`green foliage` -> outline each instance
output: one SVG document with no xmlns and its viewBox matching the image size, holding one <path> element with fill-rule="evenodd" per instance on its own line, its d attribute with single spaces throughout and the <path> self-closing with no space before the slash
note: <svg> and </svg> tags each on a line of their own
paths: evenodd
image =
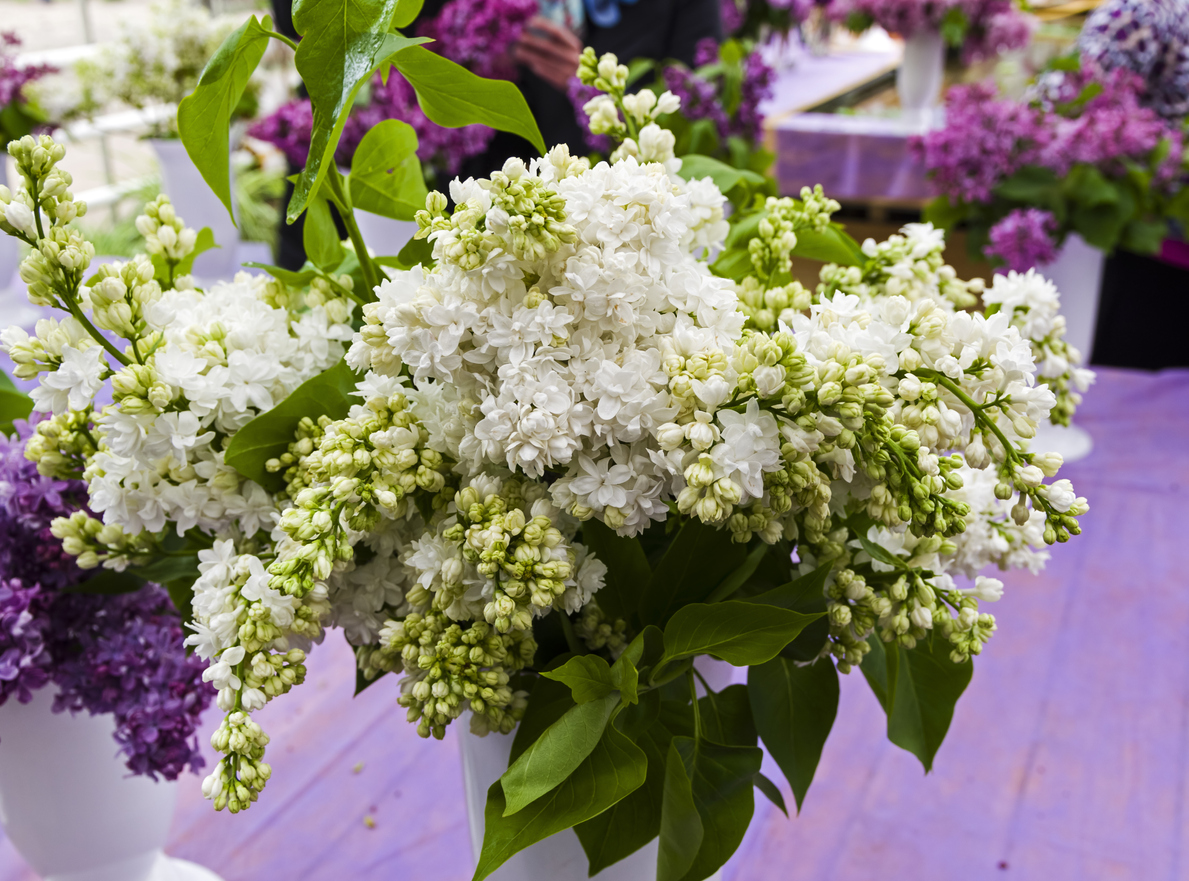
<svg viewBox="0 0 1189 881">
<path fill-rule="evenodd" d="M 660 826 L 657 881 L 680 881 L 690 869 L 700 850 L 705 832 L 693 795 L 693 785 L 676 742 L 670 742 L 665 766 L 664 795 Z"/>
<path fill-rule="evenodd" d="M 543 677 L 563 683 L 570 688 L 573 699 L 578 704 L 585 704 L 592 701 L 600 700 L 617 689 L 613 680 L 610 665 L 599 655 L 578 655 L 570 658 L 565 664 L 550 672 L 542 673 Z"/>
<path fill-rule="evenodd" d="M 32 411 L 33 401 L 29 396 L 19 390 L 4 371 L 0 369 L 0 432 L 10 436 L 15 436 L 14 421 L 27 419 Z"/>
<path fill-rule="evenodd" d="M 948 643 L 935 635 L 909 650 L 898 643 L 885 645 L 874 633 L 868 640 L 871 648 L 860 668 L 888 716 L 888 737 L 895 744 L 917 756 L 927 772 L 931 770 L 934 757 L 948 730 L 956 703 L 973 675 L 973 662 L 955 663 L 949 657 Z"/>
<path fill-rule="evenodd" d="M 514 854 L 551 835 L 597 816 L 632 793 L 644 783 L 647 771 L 647 758 L 642 750 L 612 725 L 607 725 L 597 745 L 564 781 L 526 807 L 506 817 L 506 801 L 500 780 L 490 786 L 485 812 L 485 834 L 481 853 L 473 881 L 486 878 Z"/>
<path fill-rule="evenodd" d="M 621 537 L 600 521 L 593 519 L 584 523 L 582 527 L 582 540 L 596 557 L 608 566 L 604 587 L 598 593 L 598 604 L 609 617 L 630 620 L 635 611 L 641 595 L 651 578 L 652 573 L 642 546 L 637 538 Z"/>
<path fill-rule="evenodd" d="M 418 141 L 414 128 L 404 122 L 390 118 L 381 122 L 368 131 L 360 143 L 353 158 L 349 183 L 350 197 L 355 208 L 399 220 L 411 221 L 418 210 L 424 208 L 427 190 L 420 162 L 417 156 Z"/>
<path fill-rule="evenodd" d="M 709 177 L 723 194 L 728 196 L 733 204 L 740 205 L 751 199 L 756 192 L 766 192 L 769 180 L 762 175 L 745 167 L 733 167 L 710 156 L 691 153 L 681 157 L 682 165 L 679 173 L 684 180 L 702 179 Z"/>
<path fill-rule="evenodd" d="M 264 463 L 283 454 L 294 440 L 297 426 L 304 416 L 316 419 L 325 414 L 334 419 L 343 419 L 349 411 L 357 379 L 344 360 L 303 383 L 276 407 L 258 416 L 237 432 L 226 449 L 225 462 L 245 477 L 254 481 L 271 492 L 279 492 L 285 487 L 282 475 L 268 472 Z"/>
<path fill-rule="evenodd" d="M 430 120 L 445 127 L 454 128 L 477 123 L 522 136 L 543 154 L 547 147 L 523 96 L 515 85 L 507 81 L 485 79 L 474 74 L 457 64 L 422 47 L 415 46 L 399 54 L 392 62 L 416 90 L 420 106 Z"/>
<path fill-rule="evenodd" d="M 344 248 L 339 236 L 329 202 L 325 197 L 318 195 L 310 200 L 303 229 L 303 246 L 309 261 L 318 268 L 325 270 L 338 266 L 342 261 L 344 254 Z"/>
<path fill-rule="evenodd" d="M 194 92 L 182 100 L 178 107 L 177 120 L 179 134 L 187 152 L 207 183 L 231 213 L 231 200 L 229 155 L 231 119 L 244 94 L 250 78 L 266 50 L 272 25 L 271 19 L 266 15 L 262 23 L 253 16 L 226 38 L 204 69 Z"/>
<path fill-rule="evenodd" d="M 747 686 L 756 727 L 768 751 L 780 767 L 789 783 L 800 811 L 836 715 L 839 697 L 838 674 L 828 657 L 803 667 L 782 656 L 749 669 Z"/>
<path fill-rule="evenodd" d="M 548 727 L 510 766 L 499 780 L 505 799 L 504 818 L 513 815 L 565 781 L 591 753 L 599 742 L 615 708 L 619 702 L 618 694 L 607 693 L 572 707 L 557 721 Z"/>
<path fill-rule="evenodd" d="M 662 663 L 700 654 L 709 654 L 739 667 L 762 664 L 772 659 L 799 634 L 804 627 L 822 614 L 809 615 L 777 607 L 733 600 L 714 604 L 693 603 L 683 606 L 672 617 L 664 631 L 665 652 Z"/>
<path fill-rule="evenodd" d="M 746 557 L 746 548 L 732 541 L 729 531 L 716 529 L 691 519 L 684 523 L 654 570 L 647 589 L 640 600 L 638 614 L 642 623 L 663 625 L 678 608 L 687 603 L 704 601 L 722 580 L 741 565 Z"/>
</svg>

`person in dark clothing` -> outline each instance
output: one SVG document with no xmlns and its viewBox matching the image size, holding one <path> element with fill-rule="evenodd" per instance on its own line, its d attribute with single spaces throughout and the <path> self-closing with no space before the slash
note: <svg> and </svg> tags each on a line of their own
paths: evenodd
<svg viewBox="0 0 1189 881">
<path fill-rule="evenodd" d="M 518 83 L 538 123 L 547 147 L 566 142 L 573 154 L 581 155 L 587 153 L 583 132 L 567 93 L 567 85 L 576 72 L 584 46 L 590 45 L 599 56 L 611 51 L 625 64 L 642 57 L 656 61 L 675 60 L 693 67 L 698 42 L 709 37 L 721 42 L 723 35 L 719 0 L 636 0 L 630 4 L 620 1 L 616 10 L 608 15 L 608 7 L 616 6 L 614 0 L 586 0 L 587 18 L 584 34 L 580 37 L 541 15 L 531 20 L 514 51 L 522 72 Z M 466 162 L 462 176 L 487 176 L 512 155 L 528 160 L 537 153 L 530 143 L 510 133 L 497 132 L 486 152 Z"/>
</svg>

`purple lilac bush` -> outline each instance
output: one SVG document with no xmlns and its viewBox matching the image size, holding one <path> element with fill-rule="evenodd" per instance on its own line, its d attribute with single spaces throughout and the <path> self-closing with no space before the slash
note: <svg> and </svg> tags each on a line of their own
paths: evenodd
<svg viewBox="0 0 1189 881">
<path fill-rule="evenodd" d="M 1047 265 L 1054 261 L 1057 253 L 1054 237 L 1058 229 L 1058 221 L 1052 212 L 1036 208 L 1014 209 L 988 231 L 989 241 L 983 252 L 988 258 L 1000 260 L 1007 269 L 1022 272 L 1034 267 Z"/>
<path fill-rule="evenodd" d="M 215 693 L 201 678 L 205 663 L 184 653 L 182 626 L 166 592 L 155 584 L 133 593 L 105 596 L 66 591 L 86 578 L 51 532 L 51 521 L 81 508 L 86 497 L 83 483 L 44 478 L 22 453 L 29 426 L 19 421 L 17 438 L 0 437 L 0 705 L 13 698 L 27 704 L 34 691 L 51 683 L 57 686 L 53 711 L 109 713 L 115 718 L 115 739 L 132 772 L 172 780 L 188 767 L 195 772 L 204 765 L 195 737 L 200 717 Z"/>
<path fill-rule="evenodd" d="M 1093 245 L 1108 251 L 1119 245 L 1147 252 L 1159 247 L 1166 218 L 1185 208 L 1182 129 L 1143 104 L 1144 81 L 1124 68 L 1108 72 L 1074 69 L 1043 73 L 1022 101 L 1003 97 L 988 83 L 955 86 L 946 96 L 946 126 L 913 140 L 910 147 L 925 166 L 938 201 L 930 208 L 930 218 L 946 226 L 964 220 L 973 227 L 972 245 L 1022 270 L 1027 259 L 1039 260 L 1049 253 L 1041 239 L 1059 243 L 1073 230 Z M 1019 214 L 1018 209 L 1039 208 L 1053 219 L 1042 222 L 1040 214 Z"/>
<path fill-rule="evenodd" d="M 941 31 L 950 45 L 962 48 L 963 60 L 968 63 L 1027 45 L 1031 32 L 1030 20 L 1022 14 L 1013 0 L 830 0 L 826 13 L 833 19 L 844 23 L 854 31 L 863 31 L 875 24 L 906 37 L 925 29 Z"/>
</svg>

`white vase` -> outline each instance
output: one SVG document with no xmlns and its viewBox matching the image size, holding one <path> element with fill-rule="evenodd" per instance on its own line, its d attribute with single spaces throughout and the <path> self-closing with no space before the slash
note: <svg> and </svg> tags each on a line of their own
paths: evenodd
<svg viewBox="0 0 1189 881">
<path fill-rule="evenodd" d="M 514 735 L 488 734 L 485 738 L 474 735 L 463 724 L 459 728 L 467 810 L 473 853 L 476 865 L 481 852 L 484 829 L 484 811 L 489 787 L 507 770 Z M 516 854 L 489 877 L 492 881 L 588 881 L 589 863 L 576 833 L 568 828 Z M 593 877 L 598 881 L 656 881 L 658 843 L 656 839 L 623 860 L 608 867 Z M 699 658 L 696 665 L 713 689 L 718 690 L 731 684 L 734 668 L 709 658 Z M 721 870 L 706 881 L 722 881 Z"/>
<path fill-rule="evenodd" d="M 18 281 L 17 272 L 20 260 L 20 243 L 16 238 L 0 232 L 0 291 L 3 291 Z M 6 155 L 0 153 L 0 185 L 8 186 L 8 159 Z"/>
<path fill-rule="evenodd" d="M 110 715 L 52 713 L 53 686 L 40 689 L 28 705 L 10 699 L 0 709 L 0 821 L 8 838 L 36 873 L 47 881 L 220 881 L 217 875 L 192 863 L 168 857 L 162 852 L 173 816 L 177 784 L 129 774 L 113 738 L 114 724 Z"/>
<path fill-rule="evenodd" d="M 940 103 L 944 66 L 945 47 L 943 38 L 939 31 L 921 30 L 908 37 L 905 41 L 903 59 L 897 73 L 896 85 L 903 118 L 910 126 L 927 127 L 932 121 Z"/>
<path fill-rule="evenodd" d="M 1065 340 L 1079 351 L 1087 364 L 1091 356 L 1104 268 L 1105 256 L 1102 251 L 1089 245 L 1077 233 L 1070 233 L 1053 263 L 1038 267 L 1038 271 L 1055 284 L 1059 295 L 1061 312 L 1066 322 Z M 1091 436 L 1076 424 L 1067 427 L 1041 423 L 1030 447 L 1036 451 L 1059 452 L 1068 463 L 1083 458 L 1092 450 Z"/>
<path fill-rule="evenodd" d="M 396 220 L 362 210 L 355 210 L 354 216 L 364 241 L 371 253 L 378 256 L 395 256 L 403 248 L 418 230 L 417 222 Z"/>
<path fill-rule="evenodd" d="M 227 209 L 207 184 L 187 153 L 181 139 L 152 139 L 151 143 L 157 157 L 161 178 L 162 191 L 169 197 L 177 213 L 188 226 L 196 230 L 209 226 L 219 247 L 209 250 L 197 257 L 194 264 L 193 275 L 208 281 L 231 278 L 239 268 L 238 251 L 239 234 Z"/>
</svg>

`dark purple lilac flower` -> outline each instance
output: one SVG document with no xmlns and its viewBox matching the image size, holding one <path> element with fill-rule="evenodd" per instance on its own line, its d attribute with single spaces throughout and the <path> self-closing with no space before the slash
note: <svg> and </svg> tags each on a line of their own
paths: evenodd
<svg viewBox="0 0 1189 881">
<path fill-rule="evenodd" d="M 1024 272 L 1031 268 L 1052 263 L 1056 257 L 1056 245 L 1053 238 L 1058 229 L 1057 218 L 1050 212 L 1035 208 L 1013 210 L 989 230 L 990 243 L 983 249 L 986 256 L 1003 262 L 1009 270 Z"/>
<path fill-rule="evenodd" d="M 34 690 L 53 682 L 58 688 L 53 710 L 113 714 L 116 727 L 115 738 L 131 772 L 174 779 L 187 767 L 196 771 L 203 765 L 195 734 L 201 714 L 214 696 L 213 689 L 201 679 L 205 665 L 198 657 L 186 657 L 180 621 L 165 591 L 154 584 L 131 594 L 104 596 L 64 592 L 85 577 L 49 530 L 53 520 L 85 506 L 84 484 L 42 477 L 22 453 L 31 426 L 19 421 L 17 438 L 0 437 L 0 706 L 11 697 L 26 703 Z"/>
<path fill-rule="evenodd" d="M 1189 114 L 1189 4 L 1184 0 L 1110 0 L 1093 11 L 1084 24 L 1078 43 L 1083 65 L 1103 72 L 1124 69 L 1137 73 L 1145 83 L 1140 100 L 1166 118 L 1183 118 Z"/>
<path fill-rule="evenodd" d="M 574 108 L 577 121 L 584 134 L 584 139 L 588 149 L 595 152 L 607 155 L 614 149 L 615 143 L 612 138 L 607 135 L 598 135 L 591 133 L 589 126 L 589 118 L 583 109 L 586 103 L 602 92 L 593 86 L 584 85 L 576 76 L 570 80 L 567 90 L 567 94 Z"/>
<path fill-rule="evenodd" d="M 15 47 L 19 46 L 21 41 L 15 33 L 7 32 L 0 32 L 0 111 L 15 102 L 23 101 L 21 93 L 26 84 L 47 74 L 56 72 L 57 68 L 47 65 L 36 65 L 18 66 L 16 59 Z"/>
<path fill-rule="evenodd" d="M 491 78 L 514 79 L 515 65 L 510 56 L 510 50 L 519 38 L 525 25 L 539 10 L 538 0 L 452 0 L 443 6 L 441 12 L 419 29 L 419 35 L 433 38 L 437 42 L 430 48 L 481 76 Z"/>
</svg>

